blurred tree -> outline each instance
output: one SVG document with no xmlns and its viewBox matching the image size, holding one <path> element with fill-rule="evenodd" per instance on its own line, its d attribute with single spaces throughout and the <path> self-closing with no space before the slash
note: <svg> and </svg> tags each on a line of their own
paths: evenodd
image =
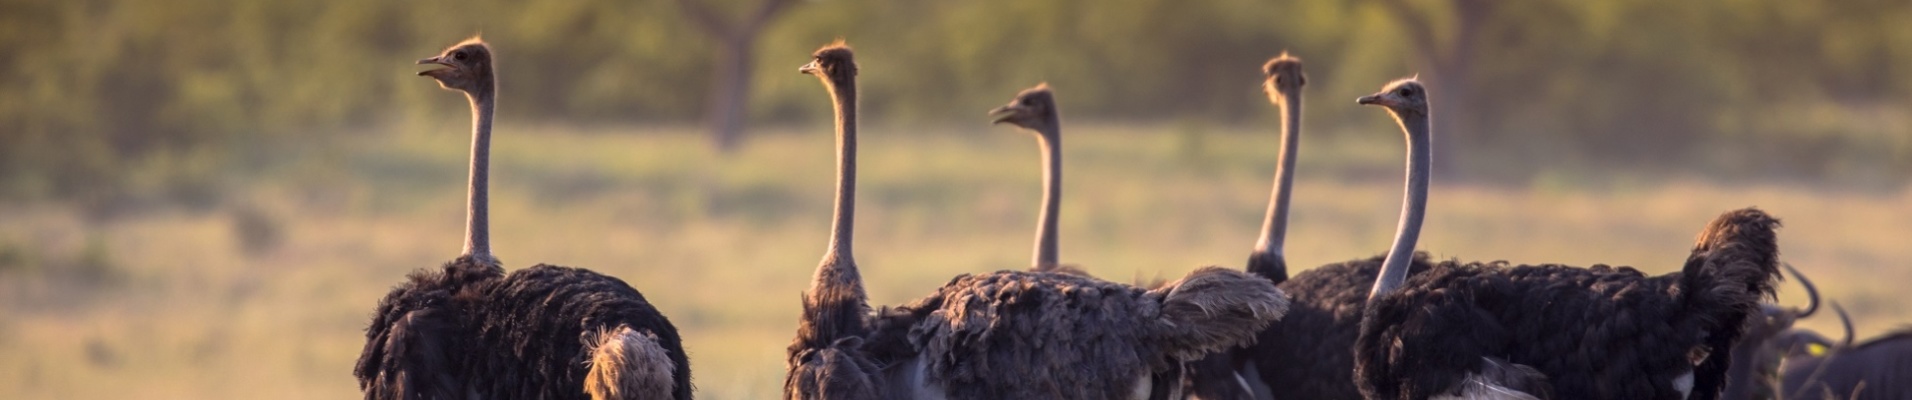
<svg viewBox="0 0 1912 400">
<path fill-rule="evenodd" d="M 797 0 L 465 0 L 278 2 L 231 0 L 0 0 L 0 198 L 62 200 L 105 211 L 155 200 L 202 203 L 247 169 L 230 163 L 274 160 L 259 148 L 368 132 L 406 118 L 430 123 L 465 112 L 414 76 L 413 59 L 478 31 L 505 57 L 510 99 L 499 111 L 513 123 L 675 123 L 706 118 L 716 148 L 733 151 L 750 121 L 796 122 L 822 115 L 814 86 L 782 65 L 757 68 L 756 58 L 796 61 L 830 37 L 845 36 L 862 50 L 866 115 L 876 122 L 975 124 L 978 113 L 1020 88 L 1045 80 L 1062 91 L 1070 118 L 1148 123 L 1198 121 L 1223 125 L 1271 117 L 1257 91 L 1255 65 L 1284 49 L 1308 60 L 1312 94 L 1335 98 L 1363 93 L 1407 72 L 1423 72 L 1441 102 L 1440 170 L 1475 180 L 1516 183 L 1539 168 L 1662 170 L 1822 179 L 1883 171 L 1875 181 L 1901 182 L 1912 173 L 1912 142 L 1903 133 L 1912 122 L 1912 18 L 1912 2 L 1885 0 L 1824 2 L 1720 1 L 1262 0 L 967 0 L 961 1 Z M 1370 111 L 1344 106 L 1310 108 L 1310 123 L 1329 128 L 1378 123 Z"/>
<path fill-rule="evenodd" d="M 766 25 L 783 14 L 793 4 L 793 0 L 762 0 L 739 20 L 732 21 L 720 16 L 705 0 L 676 0 L 680 7 L 691 21 L 720 47 L 715 56 L 712 84 L 706 113 L 713 145 L 720 153 L 727 154 L 738 146 L 746 127 L 751 84 L 751 74 L 755 65 L 754 48 Z"/>
<path fill-rule="evenodd" d="M 1474 120 L 1480 113 L 1472 97 L 1474 66 L 1483 25 L 1499 3 L 1491 0 L 1446 0 L 1447 10 L 1452 20 L 1437 25 L 1438 11 L 1412 6 L 1407 0 L 1377 0 L 1399 26 L 1413 54 L 1427 66 L 1429 73 L 1425 80 L 1436 87 L 1428 92 L 1440 118 L 1433 118 L 1434 130 L 1457 144 L 1473 142 L 1472 132 L 1478 132 Z M 1451 179 L 1456 177 L 1458 156 L 1454 150 L 1460 145 L 1434 146 L 1433 156 L 1435 179 Z"/>
</svg>

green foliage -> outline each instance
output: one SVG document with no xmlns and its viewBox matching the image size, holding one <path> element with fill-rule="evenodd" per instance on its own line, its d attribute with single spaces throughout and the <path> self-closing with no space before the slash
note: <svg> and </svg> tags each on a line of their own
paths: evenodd
<svg viewBox="0 0 1912 400">
<path fill-rule="evenodd" d="M 25 247 L 10 241 L 0 241 L 0 276 L 17 271 L 25 270 L 33 266 L 32 261 Z"/>
<path fill-rule="evenodd" d="M 692 123 L 705 103 L 714 46 L 670 1 L 345 0 L 318 2 L 76 0 L 7 0 L 0 3 L 0 197 L 57 198 L 109 206 L 129 198 L 168 198 L 218 190 L 219 176 L 182 179 L 213 185 L 181 193 L 134 193 L 133 173 L 180 154 L 213 159 L 216 167 L 165 171 L 222 174 L 253 145 L 425 116 L 434 121 L 463 112 L 463 104 L 414 75 L 413 61 L 479 31 L 500 50 L 504 117 L 516 121 Z M 1879 122 L 1834 121 L 1810 126 L 1779 121 L 1824 121 L 1823 112 L 1867 118 L 1863 110 L 1905 108 L 1912 84 L 1912 4 L 1893 1 L 1787 2 L 1736 0 L 1701 2 L 1621 1 L 1488 2 L 1466 73 L 1467 94 L 1441 111 L 1458 125 L 1442 137 L 1469 171 L 1531 171 L 1506 165 L 1548 164 L 1559 160 L 1735 171 L 1774 165 L 1805 178 L 1842 174 L 1845 152 L 1859 151 L 1889 167 L 1911 164 L 1912 145 L 1885 131 L 1904 125 L 1905 113 L 1886 113 Z M 1398 76 L 1434 72 L 1387 1 L 1141 0 L 1115 2 L 1087 0 L 829 0 L 802 2 L 769 28 L 759 45 L 753 120 L 764 123 L 824 120 L 827 107 L 812 81 L 791 71 L 812 48 L 839 36 L 863 50 L 865 115 L 876 121 L 968 123 L 1018 89 L 1046 80 L 1059 89 L 1069 117 L 1154 121 L 1268 122 L 1273 118 L 1257 88 L 1259 63 L 1284 49 L 1309 60 L 1312 124 L 1382 126 L 1386 120 L 1342 102 Z M 1439 47 L 1455 46 L 1454 1 L 1405 0 L 1412 14 L 1426 16 Z M 1882 168 L 1885 180 L 1903 179 L 1905 168 Z M 739 0 L 716 7 L 734 13 L 751 7 Z M 1456 77 L 1425 76 L 1435 88 Z"/>
</svg>

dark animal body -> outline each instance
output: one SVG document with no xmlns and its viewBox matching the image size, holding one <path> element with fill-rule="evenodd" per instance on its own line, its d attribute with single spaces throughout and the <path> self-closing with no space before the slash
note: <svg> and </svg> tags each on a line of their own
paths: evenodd
<svg viewBox="0 0 1912 400">
<path fill-rule="evenodd" d="M 1325 265 L 1304 271 L 1276 286 L 1290 297 L 1291 306 L 1288 313 L 1260 333 L 1254 345 L 1236 351 L 1237 370 L 1254 375 L 1242 377 L 1257 379 L 1269 389 L 1268 395 L 1275 399 L 1362 399 L 1354 381 L 1353 346 L 1358 335 L 1369 291 L 1378 274 L 1385 256 L 1379 255 L 1370 258 Z M 1425 252 L 1416 254 L 1410 265 L 1410 277 L 1420 275 L 1434 266 Z M 1236 397 L 1211 396 L 1203 399 L 1240 398 Z"/>
<path fill-rule="evenodd" d="M 795 385 L 797 398 L 874 399 L 933 397 L 957 399 L 1047 398 L 1052 399 L 1136 399 L 1138 388 L 1154 392 L 1138 398 L 1161 399 L 1178 398 L 1182 364 L 1228 347 L 1249 343 L 1255 333 L 1284 311 L 1286 303 L 1268 281 L 1233 270 L 1212 267 L 1196 270 L 1182 279 L 1148 290 L 1069 273 L 1010 271 L 958 276 L 930 295 L 904 305 L 878 310 L 867 322 L 864 336 L 838 338 L 825 347 L 802 342 L 793 344 L 794 369 L 786 386 Z"/>
<path fill-rule="evenodd" d="M 1820 298 L 1816 288 L 1807 277 L 1789 264 L 1782 264 L 1788 273 L 1795 277 L 1807 292 L 1809 305 L 1804 308 L 1783 308 L 1773 304 L 1761 304 L 1761 314 L 1748 316 L 1741 338 L 1732 346 L 1731 361 L 1725 387 L 1720 398 L 1736 400 L 1779 400 L 1779 366 L 1790 345 L 1782 343 L 1792 341 L 1784 339 L 1794 336 L 1792 327 L 1797 321 L 1814 315 L 1819 308 Z"/>
<path fill-rule="evenodd" d="M 1781 384 L 1781 389 L 1787 399 L 1834 400 L 1912 400 L 1912 328 L 1904 328 L 1856 345 L 1852 344 L 1852 327 L 1848 316 L 1840 308 L 1839 313 L 1845 323 L 1846 337 L 1841 343 L 1834 344 L 1811 332 L 1800 330 L 1789 331 L 1787 336 L 1796 340 L 1784 340 L 1794 351 L 1784 360 Z M 1821 346 L 1822 352 L 1806 351 L 1803 347 L 1809 344 Z"/>
<path fill-rule="evenodd" d="M 1411 79 L 1394 82 L 1358 103 L 1385 106 L 1401 126 L 1408 142 L 1408 174 L 1400 225 L 1393 245 L 1377 267 L 1374 260 L 1328 266 L 1288 280 L 1280 255 L 1257 251 L 1249 269 L 1276 281 L 1295 298 L 1296 309 L 1265 333 L 1254 348 L 1233 352 L 1240 377 L 1261 382 L 1260 397 L 1303 398 L 1425 399 L 1438 397 L 1648 399 L 1713 398 L 1719 394 L 1732 346 L 1748 314 L 1756 312 L 1761 297 L 1770 297 L 1777 274 L 1776 220 L 1756 209 L 1730 210 L 1705 227 L 1681 272 L 1652 278 L 1628 267 L 1511 266 L 1504 262 L 1480 263 L 1442 262 L 1431 264 L 1413 249 L 1420 231 L 1428 192 L 1429 109 L 1423 85 Z M 1343 376 L 1342 351 L 1352 353 L 1353 391 Z M 1283 186 L 1279 178 L 1271 215 L 1275 215 Z M 1368 291 L 1359 290 L 1365 279 L 1374 283 Z M 1276 104 L 1293 96 L 1282 90 Z"/>
<path fill-rule="evenodd" d="M 1358 335 L 1369 289 L 1377 275 L 1384 257 L 1378 255 L 1370 258 L 1326 265 L 1300 272 L 1277 286 L 1292 300 L 1289 312 L 1258 335 L 1256 344 L 1238 352 L 1240 362 L 1256 362 L 1251 371 L 1273 391 L 1269 394 L 1275 399 L 1363 399 L 1354 382 L 1354 365 L 1352 348 Z M 1467 264 L 1452 262 L 1430 262 L 1428 254 L 1421 252 L 1412 260 L 1407 286 L 1418 286 L 1425 283 L 1417 278 L 1431 269 L 1460 267 Z M 1613 271 L 1632 271 L 1631 267 L 1606 268 Z"/>
<path fill-rule="evenodd" d="M 1241 272 L 1207 267 L 1153 291 L 1071 274 L 1004 271 L 988 274 L 959 276 L 929 296 L 885 312 L 914 317 L 904 336 L 926 366 L 927 383 L 945 388 L 950 398 L 981 399 L 1020 398 L 1067 398 L 1100 399 L 1128 398 L 1133 394 L 1139 371 L 1168 371 L 1210 352 L 1245 343 L 1281 309 L 1270 284 Z"/>
<path fill-rule="evenodd" d="M 367 334 L 367 344 L 354 371 L 368 399 L 409 399 L 496 398 L 590 399 L 586 383 L 594 368 L 617 370 L 656 368 L 668 371 L 675 381 L 666 383 L 673 399 L 691 399 L 689 363 L 675 328 L 640 293 L 618 279 L 582 269 L 543 264 L 505 274 L 501 269 L 460 257 L 441 268 L 415 271 L 381 301 Z M 605 335 L 627 335 L 633 333 L 656 345 L 635 347 L 623 360 L 594 360 Z M 616 386 L 615 372 L 606 383 Z"/>
<path fill-rule="evenodd" d="M 1631 268 L 1600 265 L 1588 268 L 1553 265 L 1511 266 L 1504 262 L 1480 263 L 1440 262 L 1414 275 L 1415 246 L 1424 222 L 1430 182 L 1431 113 L 1425 86 L 1412 78 L 1391 82 L 1382 91 L 1357 99 L 1358 104 L 1384 106 L 1402 128 L 1407 146 L 1407 169 L 1402 211 L 1395 237 L 1370 290 L 1353 348 L 1356 385 L 1366 399 L 1492 398 L 1497 399 L 1673 399 L 1717 397 L 1731 357 L 1730 351 L 1748 315 L 1757 312 L 1761 298 L 1770 297 L 1778 274 L 1776 230 L 1780 221 L 1753 208 L 1723 212 L 1702 230 L 1680 272 L 1651 278 Z"/>
<path fill-rule="evenodd" d="M 1580 399 L 1709 399 L 1718 397 L 1733 346 L 1748 315 L 1757 313 L 1760 298 L 1770 296 L 1778 273 L 1775 219 L 1758 210 L 1744 209 L 1725 213 L 1708 225 L 1681 272 L 1649 277 L 1632 268 L 1598 265 L 1588 268 L 1553 265 L 1511 266 L 1504 263 L 1441 263 L 1410 277 L 1400 291 L 1371 301 L 1356 344 L 1356 379 L 1369 399 L 1422 399 L 1448 394 L 1472 374 L 1483 374 L 1482 360 L 1501 360 L 1532 368 L 1545 376 L 1545 383 L 1526 393 L 1541 398 Z"/>
</svg>

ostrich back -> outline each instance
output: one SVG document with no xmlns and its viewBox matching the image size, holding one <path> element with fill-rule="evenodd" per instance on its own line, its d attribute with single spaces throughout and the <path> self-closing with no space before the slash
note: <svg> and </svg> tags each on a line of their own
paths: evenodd
<svg viewBox="0 0 1912 400">
<path fill-rule="evenodd" d="M 583 269 L 542 264 L 505 275 L 493 268 L 486 274 L 463 257 L 438 270 L 417 270 L 383 299 L 367 335 L 367 344 L 355 372 L 368 399 L 463 398 L 473 394 L 483 398 L 586 399 L 585 380 L 590 368 L 592 336 L 624 326 L 654 339 L 673 363 L 674 399 L 690 399 L 691 392 L 689 365 L 675 327 L 639 293 L 621 280 Z"/>
<path fill-rule="evenodd" d="M 945 388 L 953 398 L 972 399 L 997 398 L 1128 398 L 1140 371 L 1166 369 L 1170 360 L 1148 340 L 1147 328 L 1161 314 L 1159 303 L 1146 299 L 1141 289 L 1076 275 L 1004 271 L 988 274 L 959 276 L 929 296 L 901 308 L 933 311 L 914 326 L 908 336 L 924 358 L 930 383 Z"/>
<path fill-rule="evenodd" d="M 1288 314 L 1259 333 L 1256 343 L 1235 353 L 1237 362 L 1254 362 L 1262 382 L 1268 386 L 1276 399 L 1362 399 L 1352 376 L 1354 370 L 1353 351 L 1368 294 L 1386 255 L 1320 266 L 1299 273 L 1277 286 L 1291 298 L 1292 305 Z M 1418 251 L 1410 264 L 1410 276 L 1421 274 L 1430 268 L 1429 255 Z"/>
<path fill-rule="evenodd" d="M 1724 357 L 1727 348 L 1709 348 L 1715 339 L 1736 337 L 1739 320 L 1718 312 L 1688 308 L 1681 300 L 1680 273 L 1649 278 L 1633 268 L 1598 265 L 1586 269 L 1561 265 L 1509 266 L 1504 263 L 1443 263 L 1410 279 L 1401 292 L 1378 299 L 1367 311 L 1374 315 L 1364 325 L 1356 347 L 1359 378 L 1379 384 L 1375 398 L 1427 398 L 1476 372 L 1485 356 L 1535 368 L 1550 378 L 1555 399 L 1682 399 L 1686 395 L 1675 383 L 1675 377 L 1696 371 L 1696 363 L 1707 356 Z M 1710 372 L 1717 383 L 1724 370 Z"/>
<path fill-rule="evenodd" d="M 1253 334 L 1285 312 L 1286 302 L 1267 280 L 1236 271 L 1208 267 L 1154 291 L 1077 275 L 1012 271 L 959 276 L 929 296 L 885 312 L 892 320 L 911 323 L 906 338 L 922 364 L 926 383 L 942 388 L 953 399 L 1039 398 L 1074 399 L 1112 399 L 1133 397 L 1137 382 L 1178 367 L 1204 353 L 1249 343 Z M 879 329 L 877 335 L 899 335 L 899 328 Z"/>
</svg>

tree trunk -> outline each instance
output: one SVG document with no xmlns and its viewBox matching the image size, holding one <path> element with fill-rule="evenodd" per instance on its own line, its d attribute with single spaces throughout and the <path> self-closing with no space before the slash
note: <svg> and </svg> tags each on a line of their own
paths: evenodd
<svg viewBox="0 0 1912 400">
<path fill-rule="evenodd" d="M 767 24 L 788 10 L 791 0 L 765 0 L 739 21 L 732 22 L 722 17 L 701 0 L 677 0 L 678 4 L 689 19 L 709 35 L 718 48 L 713 67 L 712 86 L 706 112 L 706 117 L 713 146 L 720 155 L 728 155 L 740 146 L 747 126 L 749 97 L 754 66 L 754 45 Z"/>
<path fill-rule="evenodd" d="M 1442 181 L 1452 181 L 1464 175 L 1459 170 L 1458 157 L 1464 156 L 1458 149 L 1464 147 L 1472 147 L 1470 143 L 1477 141 L 1480 135 L 1471 129 L 1475 125 L 1470 118 L 1476 112 L 1469 99 L 1469 89 L 1471 69 L 1464 65 L 1451 65 L 1432 68 L 1435 90 L 1431 92 L 1435 116 L 1431 122 L 1438 138 L 1432 145 L 1431 178 Z M 1464 60 L 1456 64 L 1466 64 Z"/>
<path fill-rule="evenodd" d="M 1432 145 L 1432 179 L 1450 181 L 1461 177 L 1459 158 L 1465 156 L 1457 150 L 1482 140 L 1484 135 L 1478 131 L 1478 116 L 1483 111 L 1476 108 L 1472 95 L 1472 61 L 1482 24 L 1486 23 L 1494 2 L 1483 0 L 1449 0 L 1454 13 L 1453 30 L 1448 42 L 1439 41 L 1432 16 L 1417 9 L 1403 0 L 1386 0 L 1381 3 L 1404 28 L 1410 45 L 1429 69 L 1430 101 L 1434 103 L 1432 126 L 1439 140 Z"/>
<path fill-rule="evenodd" d="M 721 45 L 715 61 L 715 67 L 707 112 L 707 122 L 711 132 L 712 146 L 721 154 L 730 154 L 740 146 L 747 121 L 751 76 L 754 66 L 754 55 L 751 50 L 755 41 L 755 34 L 747 37 L 719 41 Z"/>
<path fill-rule="evenodd" d="M 1486 137 L 1485 132 L 1480 131 L 1482 110 L 1478 108 L 1473 95 L 1473 63 L 1482 25 L 1491 11 L 1489 2 L 1482 0 L 1453 0 L 1453 4 L 1456 21 L 1452 44 L 1437 70 L 1444 82 L 1443 89 L 1445 104 L 1451 104 L 1452 110 L 1443 114 L 1447 117 L 1435 119 L 1436 128 L 1447 135 L 1462 140 L 1451 140 L 1447 146 L 1436 145 L 1433 152 L 1434 179 L 1451 181 L 1466 175 L 1460 169 L 1460 157 L 1466 156 L 1457 150 L 1464 146 L 1470 148 L 1479 147 L 1474 145 Z"/>
</svg>

